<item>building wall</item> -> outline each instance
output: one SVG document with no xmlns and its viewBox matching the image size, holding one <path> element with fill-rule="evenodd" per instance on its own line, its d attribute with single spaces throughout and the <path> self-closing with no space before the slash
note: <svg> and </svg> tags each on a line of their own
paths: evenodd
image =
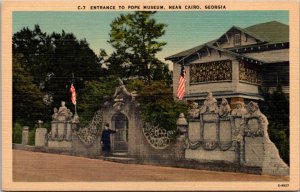
<svg viewBox="0 0 300 192">
<path fill-rule="evenodd" d="M 211 91 L 211 92 L 224 91 L 231 91 L 235 88 L 234 87 L 232 83 L 233 82 L 222 82 L 218 83 L 205 83 L 201 84 L 193 85 L 189 87 L 189 92 L 190 94 L 201 93 Z"/>
<path fill-rule="evenodd" d="M 235 83 L 236 85 L 238 78 L 238 74 L 236 74 L 238 71 L 238 67 L 234 57 L 224 53 L 219 54 L 219 52 L 215 50 L 210 50 L 211 54 L 200 58 L 200 59 L 191 62 L 191 64 L 197 64 L 209 62 L 227 60 L 231 60 L 232 62 L 232 81 L 216 82 L 209 82 L 205 83 L 205 82 L 197 84 L 190 84 L 190 73 L 187 73 L 187 77 L 188 87 L 188 93 L 191 94 L 204 92 L 213 91 L 211 92 L 220 91 L 233 91 L 236 87 Z M 189 68 L 186 70 L 190 72 Z"/>
<path fill-rule="evenodd" d="M 214 50 L 210 50 L 211 55 L 204 56 L 192 62 L 185 67 L 186 71 L 186 94 L 192 94 L 208 92 L 208 91 L 215 92 L 229 91 L 236 92 L 250 93 L 254 94 L 258 94 L 258 85 L 243 83 L 239 81 L 239 61 L 234 57 L 228 54 L 224 53 L 220 55 L 218 51 Z M 232 81 L 209 82 L 203 82 L 195 84 L 190 84 L 190 66 L 193 64 L 198 64 L 217 61 L 221 61 L 224 60 L 231 60 L 232 64 Z M 177 92 L 178 82 L 180 70 L 180 64 L 174 64 L 173 83 L 173 91 L 175 98 Z"/>
<path fill-rule="evenodd" d="M 237 85 L 237 92 L 241 92 L 250 93 L 256 94 L 260 93 L 258 91 L 258 85 L 251 84 L 245 83 L 241 83 L 240 81 Z"/>
<path fill-rule="evenodd" d="M 185 86 L 185 95 L 190 94 L 190 90 L 189 89 L 190 85 L 189 81 L 190 83 L 190 67 L 189 66 L 185 66 L 186 74 L 185 79 L 186 77 Z"/>
<path fill-rule="evenodd" d="M 178 82 L 180 74 L 181 65 L 176 63 L 173 63 L 173 97 L 176 98 L 177 91 L 178 87 Z"/>
<path fill-rule="evenodd" d="M 191 64 L 199 63 L 203 63 L 215 61 L 228 60 L 226 59 L 231 60 L 232 64 L 232 81 L 216 82 L 211 82 L 195 84 L 188 84 L 188 93 L 191 94 L 206 92 L 210 91 L 215 92 L 226 91 L 241 92 L 258 94 L 258 86 L 256 85 L 244 83 L 239 82 L 239 61 L 233 57 L 225 53 L 222 53 L 220 57 L 218 51 L 214 50 L 212 50 L 210 56 L 206 56 L 202 58 L 192 62 Z M 190 75 L 191 74 L 187 73 L 187 81 L 190 82 Z M 189 71 L 189 68 L 187 68 L 187 71 Z"/>
</svg>

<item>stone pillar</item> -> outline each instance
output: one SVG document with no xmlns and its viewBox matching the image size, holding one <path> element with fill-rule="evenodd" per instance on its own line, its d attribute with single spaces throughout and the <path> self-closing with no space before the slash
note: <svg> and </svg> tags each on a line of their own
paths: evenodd
<svg viewBox="0 0 300 192">
<path fill-rule="evenodd" d="M 23 126 L 22 135 L 22 145 L 27 145 L 28 143 L 29 131 L 29 127 L 27 126 Z"/>
<path fill-rule="evenodd" d="M 183 113 L 181 113 L 176 123 L 177 127 L 177 128 L 179 131 L 179 135 L 177 137 L 175 151 L 175 159 L 177 160 L 181 160 L 185 158 L 185 145 L 187 137 L 187 128 L 188 124 Z"/>
<path fill-rule="evenodd" d="M 71 126 L 72 130 L 78 131 L 79 129 L 79 123 L 80 123 L 78 114 L 76 112 L 73 118 L 71 123 L 73 124 Z"/>
<path fill-rule="evenodd" d="M 57 137 L 58 129 L 58 125 L 57 121 L 52 121 L 51 124 L 51 139 L 55 139 Z"/>
<path fill-rule="evenodd" d="M 65 121 L 60 121 L 62 122 L 58 122 L 57 125 L 58 126 L 57 133 L 57 139 L 60 141 L 64 139 L 65 133 L 65 126 L 66 128 L 65 124 L 66 125 Z"/>
<path fill-rule="evenodd" d="M 44 147 L 46 144 L 46 139 L 47 129 L 45 128 L 37 128 L 35 134 L 35 146 Z"/>
<path fill-rule="evenodd" d="M 196 119 L 198 120 L 190 120 L 188 126 L 188 134 L 187 134 L 190 141 L 193 142 L 197 142 L 202 140 L 201 135 L 201 131 L 200 120 Z"/>
<path fill-rule="evenodd" d="M 70 141 L 72 137 L 72 126 L 71 122 L 67 122 L 66 125 L 66 134 L 65 139 L 68 141 Z"/>
</svg>

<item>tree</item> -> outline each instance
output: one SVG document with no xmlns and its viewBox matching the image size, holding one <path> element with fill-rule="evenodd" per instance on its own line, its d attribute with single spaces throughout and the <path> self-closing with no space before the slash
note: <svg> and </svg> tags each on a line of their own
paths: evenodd
<svg viewBox="0 0 300 192">
<path fill-rule="evenodd" d="M 149 83 L 154 77 L 162 79 L 169 78 L 169 70 L 156 70 L 154 69 L 165 68 L 167 65 L 161 62 L 155 57 L 156 53 L 162 50 L 162 47 L 167 43 L 158 41 L 159 38 L 165 34 L 165 30 L 166 24 L 158 23 L 151 17 L 156 13 L 151 11 L 147 12 L 143 11 L 141 12 L 136 12 L 132 14 L 122 14 L 111 23 L 111 29 L 109 42 L 115 50 L 109 61 L 108 67 L 114 69 L 120 67 L 127 77 L 138 77 L 148 81 Z"/>
<path fill-rule="evenodd" d="M 25 69 L 24 56 L 19 54 L 13 56 L 13 122 L 19 122 L 23 123 L 27 125 L 31 125 L 35 123 L 38 119 L 42 119 L 43 112 L 44 106 L 42 100 L 43 95 L 38 86 L 34 83 L 32 75 Z"/>
<path fill-rule="evenodd" d="M 259 105 L 261 110 L 266 116 L 268 118 L 269 124 L 268 131 L 271 139 L 275 144 L 279 150 L 280 155 L 285 162 L 289 164 L 289 119 L 289 101 L 286 96 L 282 91 L 282 89 L 279 85 L 276 90 L 272 93 L 267 89 L 261 89 L 260 91 L 264 98 L 264 101 L 260 101 Z"/>
<path fill-rule="evenodd" d="M 73 81 L 78 93 L 84 92 L 84 82 L 98 79 L 98 77 L 102 75 L 101 70 L 101 65 L 98 57 L 89 46 L 86 40 L 82 40 L 78 41 L 74 34 L 70 33 L 66 33 L 62 30 L 62 34 L 54 33 L 50 36 L 52 40 L 52 45 L 54 48 L 50 58 L 49 64 L 47 67 L 47 74 L 50 73 L 54 74 L 52 79 L 46 85 L 46 89 L 47 91 L 55 93 L 56 97 L 55 101 L 57 106 L 61 100 L 69 100 L 70 97 L 69 88 L 70 85 Z"/>
<path fill-rule="evenodd" d="M 23 56 L 23 67 L 33 78 L 33 83 L 37 85 L 44 94 L 51 93 L 54 98 L 54 106 L 60 105 L 60 101 L 63 100 L 67 101 L 67 106 L 70 97 L 69 88 L 72 81 L 74 81 L 77 90 L 79 94 L 84 91 L 84 82 L 96 79 L 103 74 L 99 57 L 97 56 L 89 46 L 85 39 L 79 41 L 74 34 L 63 31 L 60 33 L 53 32 L 52 34 L 48 34 L 42 31 L 37 24 L 32 31 L 27 27 L 26 27 L 15 33 L 12 38 L 13 40 L 13 55 L 22 54 Z M 73 80 L 73 73 L 75 77 Z"/>
<path fill-rule="evenodd" d="M 33 30 L 31 30 L 27 27 L 25 27 L 18 32 L 15 33 L 12 38 L 12 42 L 13 54 L 22 54 L 23 57 L 22 60 L 25 69 L 33 75 L 33 79 L 34 83 L 39 84 L 43 79 L 45 75 L 45 70 L 47 67 L 52 50 L 51 41 L 50 37 L 45 33 L 41 31 L 39 25 L 35 25 Z"/>
<path fill-rule="evenodd" d="M 106 64 L 110 73 L 119 77 L 129 79 L 128 84 L 128 89 L 131 91 L 137 91 L 142 115 L 143 120 L 153 125 L 159 124 L 160 127 L 166 129 L 176 129 L 176 120 L 180 112 L 186 112 L 186 106 L 182 103 L 175 102 L 173 98 L 171 86 L 171 73 L 169 70 L 167 65 L 156 58 L 156 54 L 160 51 L 166 43 L 158 40 L 165 34 L 166 25 L 162 23 L 158 23 L 153 17 L 156 12 L 151 11 L 147 12 L 136 12 L 128 14 L 122 14 L 111 23 L 110 39 L 108 41 L 115 50 L 110 57 L 106 60 Z"/>
<path fill-rule="evenodd" d="M 80 121 L 81 125 L 85 125 L 92 119 L 95 112 L 101 108 L 102 108 L 104 103 L 105 97 L 109 98 L 113 95 L 115 90 L 114 89 L 117 85 L 117 77 L 113 76 L 108 76 L 104 77 L 101 77 L 97 80 L 89 81 L 85 81 L 85 91 L 81 93 L 77 99 L 81 101 L 78 104 L 78 112 L 80 116 Z"/>
</svg>

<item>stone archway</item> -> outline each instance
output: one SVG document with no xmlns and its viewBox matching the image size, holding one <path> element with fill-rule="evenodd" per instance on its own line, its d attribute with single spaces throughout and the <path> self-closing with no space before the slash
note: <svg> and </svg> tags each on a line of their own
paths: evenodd
<svg viewBox="0 0 300 192">
<path fill-rule="evenodd" d="M 112 141 L 113 147 L 112 145 L 113 152 L 128 152 L 128 118 L 122 113 L 116 113 L 112 118 L 112 128 L 117 131 L 113 136 L 113 143 Z"/>
</svg>

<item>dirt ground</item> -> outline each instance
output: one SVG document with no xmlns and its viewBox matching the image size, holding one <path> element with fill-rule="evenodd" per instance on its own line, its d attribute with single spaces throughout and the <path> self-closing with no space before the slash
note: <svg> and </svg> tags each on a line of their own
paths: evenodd
<svg viewBox="0 0 300 192">
<path fill-rule="evenodd" d="M 256 175 L 240 173 L 220 172 L 178 168 L 153 166 L 147 165 L 125 164 L 105 161 L 98 159 L 92 159 L 80 157 L 52 154 L 33 152 L 17 150 L 13 150 L 13 181 L 27 181 L 31 182 L 36 181 L 44 182 L 79 181 L 155 181 L 286 181 L 289 179 L 285 177 L 276 177 L 261 175 Z"/>
</svg>

